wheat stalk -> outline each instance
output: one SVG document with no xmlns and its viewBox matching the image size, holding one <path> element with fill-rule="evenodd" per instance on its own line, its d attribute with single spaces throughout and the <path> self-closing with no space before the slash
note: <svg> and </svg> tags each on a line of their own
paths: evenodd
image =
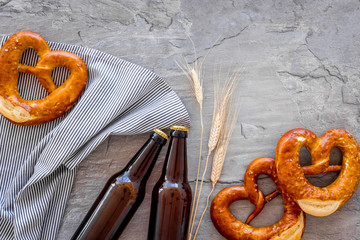
<svg viewBox="0 0 360 240">
<path fill-rule="evenodd" d="M 223 166 L 227 151 L 231 136 L 233 132 L 236 125 L 237 120 L 239 113 L 240 108 L 239 106 L 233 114 L 231 114 L 229 110 L 223 133 L 219 143 L 216 149 L 213 160 L 212 167 L 211 178 L 212 186 L 213 190 L 220 177 Z"/>
<path fill-rule="evenodd" d="M 203 60 L 199 65 L 198 63 L 194 44 L 190 37 L 189 38 L 194 48 L 195 56 L 195 60 L 192 66 L 188 64 L 185 58 L 183 57 L 184 64 L 180 64 L 176 62 L 179 67 L 184 73 L 187 77 L 189 81 L 196 99 L 199 104 L 200 108 L 200 118 L 201 128 L 200 145 L 198 161 L 197 172 L 194 195 L 195 200 L 197 193 L 198 184 L 200 169 L 202 149 L 203 133 L 204 132 L 203 117 L 202 111 L 203 107 L 203 99 L 202 74 L 202 67 L 207 55 L 206 54 Z M 191 222 L 195 219 L 194 210 L 195 205 L 192 204 L 189 221 Z M 191 234 L 192 230 L 191 225 L 189 225 L 188 234 L 188 239 L 191 239 Z"/>
<path fill-rule="evenodd" d="M 203 110 L 203 90 L 201 73 L 202 75 L 202 65 L 206 58 L 207 53 L 199 66 L 195 53 L 195 59 L 196 59 L 192 65 L 188 64 L 185 58 L 183 58 L 184 65 L 176 62 L 179 67 L 187 77 L 189 81 L 196 99 L 199 104 L 200 108 L 201 135 L 197 174 L 194 195 L 194 199 L 197 203 L 193 203 L 190 215 L 190 222 L 188 232 L 188 240 L 190 240 L 195 222 L 197 210 L 201 194 L 204 179 L 207 169 L 209 159 L 211 154 L 219 143 L 220 138 L 224 136 L 224 122 L 227 122 L 230 102 L 232 95 L 237 83 L 237 74 L 234 74 L 229 78 L 229 71 L 225 79 L 227 79 L 221 93 L 221 98 L 219 102 L 218 99 L 217 88 L 214 86 L 214 106 L 212 124 L 208 144 L 208 152 L 199 190 L 197 191 L 199 179 L 199 175 L 201 159 L 203 135 L 204 128 L 203 123 L 202 108 Z M 200 219 L 193 239 L 195 239 L 203 217 L 208 205 L 209 198 L 214 188 L 215 184 L 213 182 L 213 188 L 207 199 L 207 205 Z M 227 144 L 221 147 L 223 151 L 216 149 L 215 154 L 215 159 L 221 159 L 220 152 L 224 151 L 223 159 L 225 159 Z M 221 163 L 221 168 L 217 174 L 220 176 L 223 163 Z M 192 43 L 195 51 L 196 53 L 193 41 L 189 38 Z M 213 170 L 211 175 L 216 174 Z M 219 79 L 217 83 L 219 84 Z"/>
<path fill-rule="evenodd" d="M 208 207 L 210 197 L 214 189 L 216 182 L 219 180 L 224 162 L 229 142 L 233 131 L 236 124 L 237 118 L 239 112 L 239 108 L 235 111 L 233 115 L 230 115 L 231 106 L 230 105 L 233 93 L 238 81 L 238 77 L 237 73 L 230 75 L 227 73 L 227 80 L 221 94 L 221 98 L 220 105 L 216 107 L 217 111 L 216 116 L 213 122 L 212 129 L 215 128 L 213 136 L 210 134 L 209 144 L 208 145 L 209 149 L 208 156 L 205 169 L 201 183 L 198 195 L 198 200 L 201 193 L 202 186 L 204 175 L 205 175 L 209 157 L 211 153 L 217 145 L 213 159 L 212 170 L 211 175 L 212 187 L 211 191 L 207 197 L 207 201 L 206 206 L 199 220 L 193 239 L 196 239 L 197 234 L 199 229 L 204 215 Z M 220 124 L 216 121 L 219 114 Z M 216 139 L 211 139 L 211 137 L 218 137 Z"/>
<path fill-rule="evenodd" d="M 219 109 L 220 108 L 220 104 L 219 104 L 217 91 L 218 87 L 215 83 L 215 80 L 214 82 L 214 101 L 213 116 L 208 145 L 209 150 L 206 158 L 204 171 L 203 173 L 201 182 L 199 192 L 197 192 L 197 188 L 195 188 L 194 202 L 192 206 L 194 209 L 194 205 L 195 207 L 194 214 L 192 210 L 192 218 L 190 218 L 189 230 L 188 239 L 190 240 L 195 222 L 196 215 L 199 202 L 201 194 L 202 187 L 204 176 L 205 176 L 209 158 L 214 148 L 215 148 L 220 135 L 220 130 L 222 125 L 222 121 Z M 199 172 L 199 167 L 198 170 Z"/>
</svg>

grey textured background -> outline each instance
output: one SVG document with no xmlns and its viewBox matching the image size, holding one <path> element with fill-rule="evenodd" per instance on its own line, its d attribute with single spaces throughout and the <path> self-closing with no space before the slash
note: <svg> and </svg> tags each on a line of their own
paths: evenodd
<svg viewBox="0 0 360 240">
<path fill-rule="evenodd" d="M 68 0 L 60 1 L 0 0 L 1 34 L 12 34 L 21 30 L 31 30 L 40 34 L 47 40 L 86 46 L 106 52 L 149 68 L 164 78 L 176 90 L 191 114 L 192 126 L 188 144 L 189 178 L 193 187 L 196 171 L 200 129 L 198 109 L 189 84 L 174 62 L 184 55 L 191 62 L 196 57 L 187 35 L 193 39 L 199 58 L 209 53 L 204 68 L 205 104 L 204 102 L 205 140 L 208 134 L 212 111 L 212 89 L 213 69 L 220 64 L 224 70 L 242 71 L 238 92 L 242 103 L 240 116 L 230 144 L 222 175 L 214 193 L 227 186 L 242 185 L 243 175 L 248 164 L 257 157 L 275 155 L 276 142 L 286 131 L 298 127 L 308 128 L 320 136 L 328 129 L 341 128 L 350 132 L 356 139 L 360 141 L 359 116 L 360 18 L 359 1 L 272 1 L 250 0 L 246 1 L 226 0 L 222 1 L 158 0 Z M 109 176 L 122 169 L 147 138 L 146 134 L 139 136 L 111 136 L 80 165 L 77 177 L 59 234 L 58 239 L 69 239 L 82 219 Z M 307 216 L 305 233 L 302 239 L 360 239 L 359 189 L 344 207 L 329 217 L 319 218 Z M 120 239 L 146 239 L 151 190 L 160 173 L 166 148 L 162 153 L 148 182 L 146 198 Z M 274 223 L 282 216 L 282 199 L 278 198 L 269 204 L 253 223 L 256 227 Z M 206 214 L 197 239 L 222 239 L 211 223 L 210 216 Z M 231 208 L 235 215 L 244 220 L 253 207 L 247 201 L 240 201 L 233 204 Z M 312 182 L 320 186 L 328 184 L 335 178 L 336 174 L 312 177 Z M 272 182 L 264 178 L 260 183 L 260 188 L 267 192 L 275 188 Z M 335 149 L 332 153 L 332 162 L 340 161 L 341 154 Z M 204 194 L 209 192 L 209 176 L 204 187 Z M 303 150 L 304 162 L 308 162 L 309 155 Z M 204 206 L 204 196 L 200 209 Z"/>
</svg>

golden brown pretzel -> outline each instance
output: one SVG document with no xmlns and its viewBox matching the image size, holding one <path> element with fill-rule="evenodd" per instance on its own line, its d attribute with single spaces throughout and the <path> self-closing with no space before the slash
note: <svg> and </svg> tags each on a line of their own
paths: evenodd
<svg viewBox="0 0 360 240">
<path fill-rule="evenodd" d="M 29 31 L 22 31 L 11 36 L 5 43 L 0 50 L 0 113 L 6 118 L 15 124 L 26 125 L 42 124 L 53 120 L 65 114 L 75 103 L 80 96 L 84 89 L 87 81 L 87 68 L 83 60 L 73 53 L 62 51 L 51 51 L 46 42 L 40 35 Z M 39 81 L 42 85 L 50 94 L 44 98 L 37 100 L 25 100 L 19 95 L 18 88 L 18 72 L 23 72 L 36 75 Z M 69 69 L 70 75 L 66 81 L 59 87 L 56 86 L 51 77 L 51 72 L 56 67 L 65 67 Z M 40 57 L 35 67 L 20 64 L 20 60 L 24 51 L 29 48 L 33 48 Z"/>
<path fill-rule="evenodd" d="M 360 170 L 359 147 L 356 141 L 350 134 L 345 131 L 338 129 L 329 130 L 320 138 L 310 131 L 305 129 L 295 129 L 288 132 L 279 140 L 276 151 L 276 169 L 278 176 L 279 188 L 282 192 L 286 192 L 293 200 L 297 202 L 304 212 L 316 216 L 328 216 L 345 204 L 356 190 L 360 177 Z M 333 147 L 339 147 L 342 152 L 343 157 L 341 171 L 338 177 L 333 183 L 326 187 L 322 188 L 316 187 L 307 181 L 304 174 L 316 174 L 336 169 L 341 170 L 336 166 L 329 166 L 329 155 Z M 305 146 L 311 154 L 311 161 L 312 165 L 301 168 L 299 164 L 299 151 L 302 146 Z"/>
<path fill-rule="evenodd" d="M 270 201 L 277 193 L 273 194 L 269 197 L 265 198 L 262 192 L 258 189 L 257 182 L 257 177 L 261 174 L 265 174 L 271 177 L 277 185 L 277 179 L 275 169 L 275 161 L 271 158 L 258 158 L 249 165 L 245 173 L 244 186 L 237 186 L 225 188 L 216 195 L 212 202 L 211 209 L 211 218 L 216 229 L 227 239 L 239 239 L 260 240 L 271 239 L 296 240 L 301 239 L 305 225 L 305 218 L 304 214 L 298 206 L 287 195 L 283 196 L 284 204 L 284 213 L 280 221 L 272 225 L 258 228 L 253 227 L 247 224 L 262 210 L 266 201 Z M 230 205 L 235 201 L 244 199 L 247 199 L 257 207 L 244 224 L 233 216 L 229 209 Z"/>
</svg>

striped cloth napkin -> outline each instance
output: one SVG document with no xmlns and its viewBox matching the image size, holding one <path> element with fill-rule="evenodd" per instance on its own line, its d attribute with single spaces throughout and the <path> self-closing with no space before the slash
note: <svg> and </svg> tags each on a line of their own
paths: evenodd
<svg viewBox="0 0 360 240">
<path fill-rule="evenodd" d="M 138 134 L 149 131 L 156 127 L 166 128 L 173 124 L 189 125 L 189 116 L 182 102 L 173 90 L 157 75 L 142 67 L 96 50 L 82 47 L 49 42 L 50 50 L 65 50 L 79 55 L 87 64 L 89 80 L 85 91 L 75 106 L 64 116 L 49 123 L 37 126 L 20 126 L 12 124 L 0 115 L 0 239 L 55 239 L 75 177 L 77 167 L 82 160 L 95 148 L 111 134 L 121 135 Z M 25 99 L 35 99 L 42 98 L 48 94 L 37 81 L 36 77 L 31 75 L 19 73 L 19 87 L 20 95 Z M 59 86 L 66 78 L 69 73 L 66 68 L 54 68 L 53 74 L 54 82 Z M 21 62 L 28 65 L 35 65 L 38 57 L 35 51 L 29 49 L 24 54 Z M 3 36 L 1 46 L 5 42 L 8 36 Z"/>
</svg>

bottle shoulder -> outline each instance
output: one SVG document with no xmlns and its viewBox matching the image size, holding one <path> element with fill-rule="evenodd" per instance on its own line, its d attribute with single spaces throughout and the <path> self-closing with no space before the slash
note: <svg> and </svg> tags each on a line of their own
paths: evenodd
<svg viewBox="0 0 360 240">
<path fill-rule="evenodd" d="M 126 172 L 126 170 L 123 174 L 114 178 L 113 177 L 112 184 L 117 185 L 121 185 L 125 184 L 129 186 L 131 186 L 138 191 L 145 188 L 144 184 L 142 184 L 142 181 L 135 181 L 131 179 L 130 178 L 129 172 Z"/>
<path fill-rule="evenodd" d="M 160 179 L 156 184 L 156 186 L 158 189 L 175 188 L 183 189 L 187 190 L 189 189 L 191 191 L 190 185 L 188 181 L 187 180 L 183 181 L 172 181 L 166 178 L 162 178 L 164 179 Z"/>
<path fill-rule="evenodd" d="M 153 199 L 158 199 L 158 201 L 164 201 L 162 200 L 167 199 L 178 198 L 183 200 L 181 201 L 191 201 L 192 196 L 192 192 L 190 186 L 187 184 L 168 182 L 163 182 L 163 183 L 153 190 Z"/>
</svg>

